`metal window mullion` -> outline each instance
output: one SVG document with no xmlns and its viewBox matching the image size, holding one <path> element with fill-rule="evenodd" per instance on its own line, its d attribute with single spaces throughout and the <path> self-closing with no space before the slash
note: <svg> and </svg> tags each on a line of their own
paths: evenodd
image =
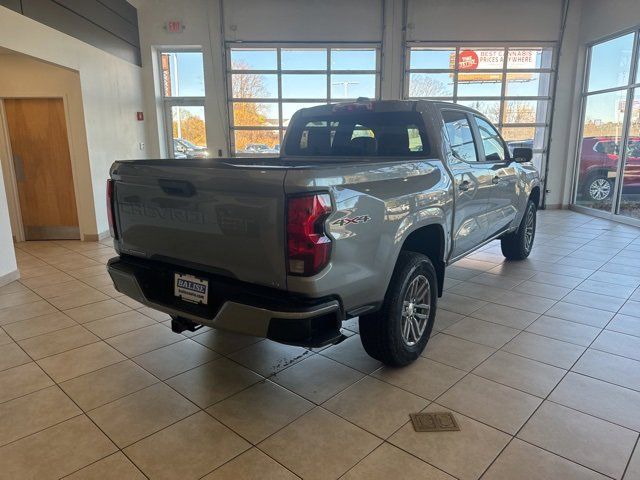
<svg viewBox="0 0 640 480">
<path fill-rule="evenodd" d="M 579 120 L 579 129 L 578 134 L 575 140 L 575 149 L 576 157 L 574 160 L 574 170 L 572 190 L 572 204 L 576 203 L 578 195 L 579 182 L 580 164 L 582 149 L 582 142 L 584 131 L 584 122 L 586 111 L 587 98 L 588 80 L 588 75 L 590 74 L 592 49 L 590 45 L 586 52 L 585 67 L 582 73 L 582 90 L 580 111 Z"/>
<path fill-rule="evenodd" d="M 633 99 L 634 89 L 630 86 L 636 73 L 638 56 L 638 32 L 635 32 L 634 37 L 632 52 L 631 70 L 627 90 L 624 119 L 623 119 L 621 144 L 620 148 L 619 163 L 617 167 L 616 178 L 616 183 L 614 187 L 613 205 L 612 214 L 619 215 L 623 184 L 624 184 L 624 170 L 626 165 L 627 155 L 627 147 L 630 130 L 631 116 L 633 109 Z"/>
<path fill-rule="evenodd" d="M 457 94 L 458 88 L 458 81 L 459 51 L 460 47 L 456 46 L 455 48 L 454 57 L 453 83 L 453 102 L 457 104 L 458 98 Z"/>
<path fill-rule="evenodd" d="M 282 92 L 282 80 L 281 57 L 281 48 L 276 48 L 277 56 L 277 78 L 278 92 L 277 96 L 278 108 L 278 114 L 279 118 L 278 122 L 279 132 L 278 138 L 281 146 L 282 144 L 283 113 Z"/>
<path fill-rule="evenodd" d="M 506 87 L 506 77 L 507 65 L 508 59 L 509 47 L 504 47 L 503 52 L 503 63 L 501 77 L 501 85 L 500 104 L 500 108 L 498 121 L 498 125 L 501 131 L 505 122 L 504 121 L 505 103 L 507 100 L 505 99 Z"/>
<path fill-rule="evenodd" d="M 326 83 L 327 87 L 326 94 L 327 100 L 326 98 L 325 103 L 330 103 L 328 102 L 332 99 L 331 92 L 331 48 L 326 48 L 326 63 L 327 61 L 326 70 Z"/>
</svg>

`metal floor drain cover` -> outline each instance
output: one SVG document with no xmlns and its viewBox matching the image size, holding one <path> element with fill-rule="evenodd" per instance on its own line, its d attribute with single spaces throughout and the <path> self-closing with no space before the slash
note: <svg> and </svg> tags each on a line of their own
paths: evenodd
<svg viewBox="0 0 640 480">
<path fill-rule="evenodd" d="M 420 413 L 410 414 L 411 421 L 416 432 L 429 432 L 452 431 L 459 431 L 460 429 L 452 413 L 450 412 L 430 412 L 428 413 Z"/>
</svg>

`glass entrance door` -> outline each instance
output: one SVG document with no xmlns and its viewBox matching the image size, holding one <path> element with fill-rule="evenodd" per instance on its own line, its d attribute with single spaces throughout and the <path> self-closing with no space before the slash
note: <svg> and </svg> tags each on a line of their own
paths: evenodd
<svg viewBox="0 0 640 480">
<path fill-rule="evenodd" d="M 640 220 L 640 99 L 638 51 L 638 30 L 590 46 L 588 53 L 586 79 L 583 94 L 583 108 L 581 134 L 578 145 L 577 169 L 574 196 L 575 205 L 615 215 L 619 215 Z"/>
</svg>

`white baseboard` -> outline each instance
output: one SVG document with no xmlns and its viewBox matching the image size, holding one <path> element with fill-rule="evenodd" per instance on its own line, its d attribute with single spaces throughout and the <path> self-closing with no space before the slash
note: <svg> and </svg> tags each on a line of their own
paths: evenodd
<svg viewBox="0 0 640 480">
<path fill-rule="evenodd" d="M 1 287 L 10 283 L 20 278 L 20 274 L 18 270 L 16 270 L 0 276 L 0 287 Z"/>
</svg>

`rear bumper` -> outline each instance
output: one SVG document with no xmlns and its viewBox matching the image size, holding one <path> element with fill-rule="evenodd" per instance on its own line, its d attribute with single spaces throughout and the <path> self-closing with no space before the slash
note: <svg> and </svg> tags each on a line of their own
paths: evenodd
<svg viewBox="0 0 640 480">
<path fill-rule="evenodd" d="M 315 347 L 333 343 L 340 338 L 340 325 L 345 316 L 340 303 L 336 298 L 309 299 L 291 295 L 284 292 L 241 282 L 204 272 L 160 262 L 129 257 L 115 257 L 108 261 L 108 271 L 118 291 L 145 305 L 173 316 L 186 318 L 196 323 L 233 332 L 269 338 L 282 343 Z M 174 272 L 187 273 L 209 280 L 209 305 L 192 304 L 173 296 L 173 276 Z"/>
</svg>

